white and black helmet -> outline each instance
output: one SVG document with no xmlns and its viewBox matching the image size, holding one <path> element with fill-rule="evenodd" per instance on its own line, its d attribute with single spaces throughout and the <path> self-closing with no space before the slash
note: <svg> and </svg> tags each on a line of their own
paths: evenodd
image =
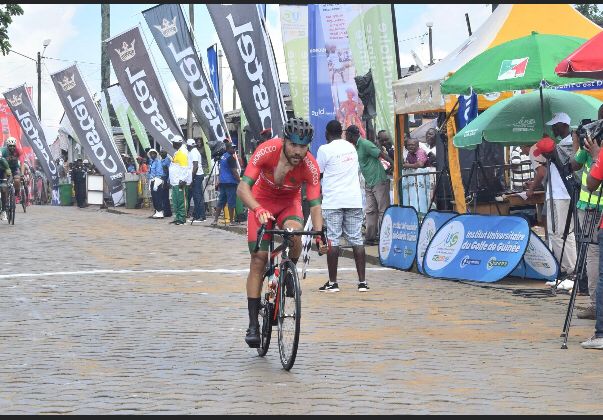
<svg viewBox="0 0 603 420">
<path fill-rule="evenodd" d="M 292 142 L 297 144 L 306 145 L 310 144 L 313 138 L 314 130 L 312 124 L 305 119 L 296 117 L 292 117 L 285 123 L 284 128 L 284 137 Z"/>
<path fill-rule="evenodd" d="M 5 142 L 5 145 L 8 146 L 16 146 L 17 142 L 15 138 L 13 137 L 8 137 Z"/>
</svg>

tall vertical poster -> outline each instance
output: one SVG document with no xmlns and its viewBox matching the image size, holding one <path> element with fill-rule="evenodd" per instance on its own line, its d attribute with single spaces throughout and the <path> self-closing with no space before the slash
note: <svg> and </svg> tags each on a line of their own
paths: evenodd
<svg viewBox="0 0 603 420">
<path fill-rule="evenodd" d="M 76 65 L 72 65 L 60 71 L 50 75 L 53 82 L 59 98 L 67 116 L 84 150 L 92 163 L 104 177 L 115 206 L 125 203 L 122 183 L 126 169 L 103 119 L 86 86 Z"/>
<path fill-rule="evenodd" d="M 280 11 L 282 38 L 288 77 L 288 81 L 291 95 L 293 110 L 295 115 L 304 118 L 309 119 L 309 75 L 308 52 L 308 5 L 295 6 L 289 5 L 280 5 Z"/>
<path fill-rule="evenodd" d="M 234 70 L 232 76 L 241 101 L 242 108 L 248 120 L 251 132 L 255 139 L 260 138 L 259 133 L 266 128 L 271 128 L 275 135 L 281 136 L 286 114 L 276 63 L 271 43 L 258 8 L 255 4 L 206 4 L 230 68 Z"/>
<path fill-rule="evenodd" d="M 111 104 L 113 107 L 127 145 L 130 152 L 131 156 L 136 157 L 137 153 L 135 147 L 133 138 L 131 132 L 131 127 L 128 118 L 127 112 L 129 105 L 119 84 L 115 84 L 107 88 Z M 138 161 L 134 160 L 137 170 L 138 168 Z"/>
<path fill-rule="evenodd" d="M 115 74 L 124 94 L 137 117 L 156 142 L 170 154 L 176 153 L 171 143 L 176 140 L 183 141 L 183 135 L 180 127 L 172 111 L 158 78 L 149 53 L 141 33 L 140 28 L 137 26 L 108 40 L 107 44 L 110 58 Z"/>
<path fill-rule="evenodd" d="M 352 6 L 360 9 L 360 13 L 350 21 L 347 31 L 356 70 L 356 75 L 365 75 L 371 68 L 376 95 L 376 105 L 377 113 L 375 126 L 377 130 L 385 129 L 393 136 L 395 128 L 394 99 L 393 95 L 392 82 L 398 79 L 393 19 L 390 4 L 364 4 Z"/>
<path fill-rule="evenodd" d="M 209 148 L 220 147 L 219 143 L 230 138 L 229 132 L 220 105 L 220 101 L 214 90 L 201 59 L 195 50 L 192 37 L 179 4 L 169 4 L 165 3 L 143 11 L 143 15 L 156 42 L 189 106 L 201 127 L 207 140 L 206 153 L 212 154 Z"/>
<path fill-rule="evenodd" d="M 207 48 L 207 57 L 210 76 L 211 81 L 219 103 L 221 99 L 221 93 L 220 89 L 219 76 L 220 73 L 218 56 L 217 49 L 217 43 Z"/>
<path fill-rule="evenodd" d="M 22 150 L 21 163 L 27 163 L 33 170 L 35 167 L 36 156 L 33 147 L 31 147 L 28 139 L 21 129 L 19 123 L 11 111 L 5 98 L 0 98 L 0 148 L 4 145 L 5 140 L 9 137 L 14 137 L 17 141 L 17 146 Z M 26 90 L 31 99 L 32 87 L 26 87 Z"/>
<path fill-rule="evenodd" d="M 43 130 L 34 108 L 32 101 L 26 89 L 25 84 L 21 86 L 5 91 L 3 95 L 7 101 L 8 107 L 18 122 L 34 151 L 39 162 L 53 187 L 58 186 L 59 180 L 58 170 L 56 166 L 51 153 Z"/>
<path fill-rule="evenodd" d="M 358 126 L 361 137 L 366 137 L 365 125 L 362 119 L 363 105 L 359 98 L 354 78 L 357 74 L 353 59 L 347 32 L 349 22 L 360 14 L 362 10 L 358 5 L 340 4 L 321 4 L 317 5 L 309 5 L 308 18 L 310 81 L 310 118 L 317 133 L 323 133 L 327 122 L 334 118 L 341 122 L 344 129 L 351 125 Z M 317 143 L 312 145 L 313 154 L 325 140 L 319 138 Z"/>
</svg>

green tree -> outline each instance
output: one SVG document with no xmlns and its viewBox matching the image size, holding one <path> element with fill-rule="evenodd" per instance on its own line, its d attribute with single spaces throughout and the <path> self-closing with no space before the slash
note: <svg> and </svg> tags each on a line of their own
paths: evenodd
<svg viewBox="0 0 603 420">
<path fill-rule="evenodd" d="M 603 12 L 600 11 L 597 4 L 574 4 L 574 8 L 590 20 L 600 26 L 603 26 Z"/>
<path fill-rule="evenodd" d="M 8 27 L 12 22 L 12 16 L 23 15 L 23 9 L 19 5 L 15 4 L 0 4 L 0 52 L 4 55 L 8 55 L 11 45 L 8 40 Z"/>
</svg>

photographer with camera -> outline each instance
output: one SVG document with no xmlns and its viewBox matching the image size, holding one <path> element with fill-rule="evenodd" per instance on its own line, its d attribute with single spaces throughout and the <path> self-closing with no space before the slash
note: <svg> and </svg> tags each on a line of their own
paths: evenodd
<svg viewBox="0 0 603 420">
<path fill-rule="evenodd" d="M 599 155 L 600 149 L 601 137 L 597 138 L 591 139 L 585 127 L 593 121 L 584 118 L 576 131 L 572 133 L 574 151 L 575 155 L 570 161 L 575 172 L 582 169 L 581 184 L 577 205 L 578 219 L 581 227 L 585 229 L 586 210 L 596 208 L 599 214 L 603 208 L 603 203 L 599 203 L 600 199 L 601 189 L 600 185 L 595 191 L 591 193 L 588 188 L 587 179 L 593 163 Z M 578 318 L 595 320 L 596 288 L 599 276 L 599 250 L 598 246 L 589 246 L 587 250 L 585 263 L 590 301 L 590 305 L 577 314 Z M 590 239 L 592 243 L 597 243 L 597 236 L 594 231 Z M 598 117 L 603 119 L 603 106 L 599 108 Z"/>
<path fill-rule="evenodd" d="M 573 145 L 570 127 L 570 118 L 566 113 L 560 112 L 554 114 L 552 119 L 545 124 L 552 126 L 554 137 L 560 137 L 561 141 L 557 145 L 551 137 L 546 136 L 536 143 L 533 153 L 535 159 L 542 155 L 550 164 L 550 173 L 548 173 L 547 166 L 543 166 L 543 171 L 546 176 L 544 183 L 546 192 L 547 230 L 549 237 L 549 246 L 555 256 L 559 260 L 561 271 L 570 274 L 574 272 L 577 256 L 577 252 L 573 224 L 573 216 L 566 233 L 565 230 L 568 213 L 572 212 L 574 191 L 576 187 L 569 165 L 570 158 L 573 154 Z"/>
<path fill-rule="evenodd" d="M 226 150 L 219 159 L 219 182 L 216 186 L 220 191 L 217 205 L 215 209 L 214 219 L 210 226 L 216 226 L 223 208 L 227 203 L 229 212 L 231 225 L 235 225 L 236 192 L 240 179 L 240 169 L 235 156 L 236 151 L 232 142 L 224 140 Z"/>
</svg>

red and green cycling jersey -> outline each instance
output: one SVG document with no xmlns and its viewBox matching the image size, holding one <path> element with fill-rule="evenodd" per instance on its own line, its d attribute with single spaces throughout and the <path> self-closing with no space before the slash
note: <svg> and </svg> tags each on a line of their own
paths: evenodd
<svg viewBox="0 0 603 420">
<path fill-rule="evenodd" d="M 279 138 L 274 138 L 263 143 L 257 148 L 250 159 L 243 176 L 242 180 L 251 186 L 253 195 L 257 200 L 263 202 L 271 200 L 280 201 L 286 201 L 301 200 L 301 185 L 306 182 L 306 196 L 310 207 L 321 204 L 320 177 L 320 170 L 315 158 L 308 152 L 301 163 L 292 169 L 285 175 L 282 185 L 277 184 L 274 179 L 274 172 L 278 164 L 283 146 L 283 140 Z"/>
<path fill-rule="evenodd" d="M 7 161 L 10 168 L 14 175 L 20 172 L 22 152 L 21 148 L 16 147 L 12 153 L 6 146 L 1 149 L 1 156 Z"/>
</svg>

